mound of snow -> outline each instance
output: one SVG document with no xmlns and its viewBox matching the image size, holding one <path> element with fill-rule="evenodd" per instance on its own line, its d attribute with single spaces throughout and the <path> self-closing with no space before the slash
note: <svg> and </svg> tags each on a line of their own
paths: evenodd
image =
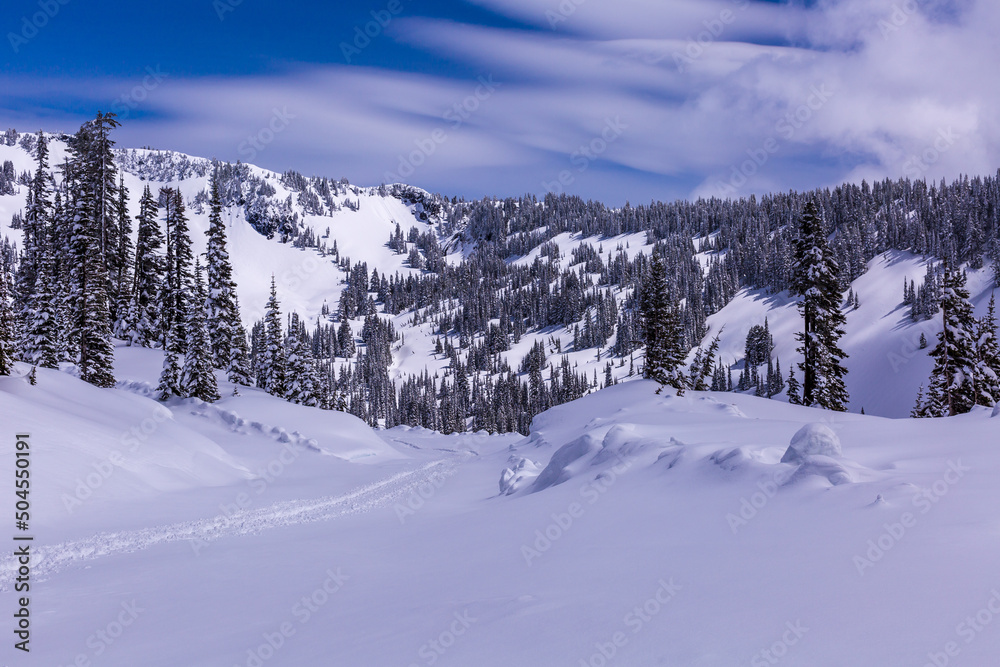
<svg viewBox="0 0 1000 667">
<path fill-rule="evenodd" d="M 991 417 L 996 417 L 1000 416 L 1000 403 L 998 403 L 994 408 L 992 412 Z"/>
<path fill-rule="evenodd" d="M 579 438 L 559 448 L 552 456 L 548 464 L 537 477 L 533 486 L 533 491 L 539 491 L 562 483 L 568 480 L 578 473 L 587 465 L 583 460 L 592 456 L 601 450 L 602 444 L 593 433 L 587 433 Z"/>
<path fill-rule="evenodd" d="M 499 488 L 501 495 L 512 495 L 525 486 L 527 482 L 535 480 L 541 471 L 540 465 L 529 459 L 512 455 L 508 461 L 509 466 L 502 471 L 499 483 Z"/>
<path fill-rule="evenodd" d="M 834 486 L 856 482 L 855 476 L 840 462 L 828 456 L 818 454 L 808 456 L 794 473 L 794 477 L 815 476 L 824 477 Z"/>
<path fill-rule="evenodd" d="M 819 455 L 836 458 L 842 457 L 842 450 L 839 438 L 827 425 L 818 423 L 804 425 L 792 438 L 790 444 L 781 460 L 782 463 L 794 463 L 804 461 L 807 456 Z"/>
</svg>

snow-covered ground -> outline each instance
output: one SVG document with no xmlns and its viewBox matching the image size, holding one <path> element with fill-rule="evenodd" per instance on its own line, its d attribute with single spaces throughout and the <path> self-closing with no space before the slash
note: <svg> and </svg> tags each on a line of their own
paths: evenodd
<svg viewBox="0 0 1000 667">
<path fill-rule="evenodd" d="M 101 391 L 60 372 L 39 370 L 37 387 L 16 376 L 0 382 L 0 421 L 9 433 L 0 440 L 0 479 L 13 480 L 13 432 L 31 431 L 35 550 L 30 658 L 14 654 L 9 636 L 0 649 L 0 664 L 161 666 L 364 665 L 860 665 L 992 665 L 1000 651 L 1000 584 L 994 567 L 1000 540 L 997 436 L 1000 420 L 983 408 L 959 418 L 917 421 L 835 414 L 734 394 L 656 395 L 655 385 L 639 381 L 613 387 L 536 417 L 529 436 L 446 435 L 406 427 L 377 432 L 350 416 L 294 406 L 249 389 L 212 407 L 188 401 L 161 405 L 145 397 L 161 361 L 155 350 L 118 350 L 119 389 Z M 14 562 L 9 555 L 0 561 L 5 616 L 10 623 Z M 789 442 L 805 426 L 798 459 L 782 464 Z"/>
</svg>

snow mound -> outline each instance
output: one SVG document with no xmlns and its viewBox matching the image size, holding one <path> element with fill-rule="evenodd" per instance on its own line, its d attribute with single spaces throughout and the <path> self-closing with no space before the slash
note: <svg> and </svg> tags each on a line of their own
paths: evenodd
<svg viewBox="0 0 1000 667">
<path fill-rule="evenodd" d="M 726 471 L 734 471 L 742 468 L 753 461 L 748 448 L 743 446 L 739 447 L 720 450 L 713 453 L 709 458 L 710 461 Z"/>
<path fill-rule="evenodd" d="M 839 438 L 829 426 L 819 423 L 813 423 L 803 426 L 792 438 L 790 444 L 781 460 L 782 463 L 793 463 L 805 461 L 805 457 L 816 455 L 838 458 L 843 454 Z"/>
<path fill-rule="evenodd" d="M 535 462 L 529 459 L 512 455 L 508 461 L 510 465 L 502 471 L 499 486 L 501 495 L 512 495 L 525 486 L 528 482 L 533 481 L 537 478 L 541 470 L 540 466 Z"/>
<path fill-rule="evenodd" d="M 582 471 L 587 465 L 585 459 L 595 455 L 602 449 L 602 442 L 592 433 L 587 433 L 579 438 L 559 448 L 552 456 L 548 464 L 539 475 L 532 487 L 533 491 L 540 491 L 563 483 Z"/>
<path fill-rule="evenodd" d="M 836 486 L 856 482 L 855 476 L 840 462 L 831 457 L 817 454 L 804 457 L 800 466 L 794 473 L 794 477 L 817 476 L 826 478 L 832 485 Z"/>
<path fill-rule="evenodd" d="M 996 417 L 1000 416 L 1000 403 L 998 403 L 994 408 L 992 412 L 991 417 Z"/>
</svg>

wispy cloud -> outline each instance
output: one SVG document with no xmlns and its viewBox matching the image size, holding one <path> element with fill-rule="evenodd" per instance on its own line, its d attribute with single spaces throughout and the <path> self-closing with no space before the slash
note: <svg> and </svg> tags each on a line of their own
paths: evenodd
<svg viewBox="0 0 1000 667">
<path fill-rule="evenodd" d="M 720 194 L 720 184 L 739 182 L 727 194 L 832 185 L 845 179 L 914 176 L 912 159 L 932 149 L 940 131 L 950 131 L 954 143 L 919 171 L 930 178 L 994 171 L 1000 161 L 1000 89 L 991 82 L 1000 62 L 993 34 L 1000 21 L 1000 7 L 986 0 L 944 1 L 831 0 L 810 8 L 738 0 L 582 1 L 553 28 L 547 11 L 559 11 L 560 4 L 522 0 L 475 0 L 537 28 L 512 30 L 427 19 L 401 18 L 383 36 L 493 77 L 500 87 L 454 124 L 454 107 L 476 94 L 477 78 L 333 65 L 298 66 L 270 76 L 215 78 L 170 77 L 148 94 L 117 137 L 122 145 L 153 145 L 232 160 L 245 158 L 239 147 L 281 107 L 296 117 L 254 161 L 271 168 L 347 177 L 360 183 L 380 183 L 436 129 L 446 133 L 407 180 L 432 190 L 461 195 L 544 193 L 544 183 L 563 170 L 576 170 L 573 155 L 599 135 L 608 119 L 618 119 L 628 127 L 575 177 L 568 191 L 612 202 Z M 4 112 L 10 123 L 30 129 L 42 118 L 69 124 L 80 117 L 56 111 L 64 106 L 85 115 L 126 93 L 136 82 L 120 80 L 29 80 L 6 77 Z M 742 181 L 732 176 L 771 139 L 767 160 Z"/>
</svg>

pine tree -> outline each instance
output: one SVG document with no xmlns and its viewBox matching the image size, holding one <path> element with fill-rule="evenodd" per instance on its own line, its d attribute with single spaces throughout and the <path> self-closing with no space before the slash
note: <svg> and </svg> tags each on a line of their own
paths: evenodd
<svg viewBox="0 0 1000 667">
<path fill-rule="evenodd" d="M 830 410 L 845 411 L 848 397 L 843 378 L 846 373 L 842 361 L 847 355 L 838 347 L 846 320 L 840 308 L 841 294 L 838 280 L 839 266 L 828 243 L 822 220 L 814 203 L 809 202 L 804 209 L 796 242 L 792 287 L 794 293 L 803 297 L 798 306 L 804 320 L 804 330 L 796 335 L 804 360 L 799 366 L 804 374 L 801 399 L 803 405 L 816 405 Z"/>
<path fill-rule="evenodd" d="M 119 336 L 132 346 L 151 347 L 162 339 L 163 328 L 160 320 L 159 303 L 159 294 L 165 283 L 165 273 L 164 260 L 161 254 L 164 239 L 157 220 L 158 205 L 147 184 L 140 201 L 140 211 L 137 217 L 138 233 L 135 250 L 134 272 L 131 289 L 131 300 Z"/>
<path fill-rule="evenodd" d="M 166 188 L 161 191 L 161 199 L 166 205 L 167 248 L 166 271 L 166 278 L 161 295 L 161 321 L 166 330 L 172 330 L 181 354 L 186 346 L 186 332 L 184 324 L 193 282 L 191 271 L 194 261 L 183 197 L 179 189 Z"/>
<path fill-rule="evenodd" d="M 683 354 L 681 341 L 683 333 L 677 305 L 671 302 L 668 290 L 666 267 L 661 257 L 657 254 L 653 260 L 648 280 L 644 286 L 644 292 L 642 300 L 642 313 L 644 324 L 646 348 L 646 358 L 644 366 L 644 377 L 675 388 L 680 395 L 686 386 L 685 378 L 679 367 L 683 360 Z"/>
<path fill-rule="evenodd" d="M 337 335 L 338 341 L 338 346 L 342 353 L 342 356 L 349 359 L 354 356 L 356 349 L 354 337 L 350 324 L 347 318 L 341 316 L 341 322 L 339 326 Z"/>
<path fill-rule="evenodd" d="M 234 328 L 238 326 L 240 319 L 234 295 L 236 286 L 232 276 L 232 269 L 227 248 L 226 231 L 222 218 L 222 205 L 219 190 L 218 169 L 212 177 L 207 251 L 206 255 L 208 286 L 207 297 L 204 304 L 208 318 L 208 325 L 213 363 L 217 368 L 226 368 L 232 356 L 231 348 Z"/>
<path fill-rule="evenodd" d="M 787 395 L 789 403 L 795 405 L 802 405 L 802 400 L 800 394 L 800 385 L 795 375 L 794 367 L 789 369 L 789 375 L 787 383 Z"/>
<path fill-rule="evenodd" d="M 48 169 L 48 143 L 43 133 L 39 131 L 36 142 L 36 168 L 29 192 L 27 207 L 22 226 L 22 256 L 18 274 L 19 292 L 25 295 L 30 294 L 35 281 L 40 248 L 47 242 L 45 231 L 51 218 L 52 205 L 51 198 L 51 179 Z"/>
<path fill-rule="evenodd" d="M 128 212 L 128 189 L 124 186 L 124 176 L 119 174 L 115 211 L 116 221 L 114 226 L 116 247 L 110 249 L 114 255 L 114 261 L 110 262 L 113 272 L 110 277 L 114 298 L 111 302 L 116 332 L 124 329 L 124 323 L 132 298 L 133 283 L 132 272 L 134 255 L 131 237 L 132 228 Z"/>
<path fill-rule="evenodd" d="M 6 269 L 0 263 L 0 376 L 10 375 L 12 371 L 15 357 L 14 316 L 13 307 L 10 297 L 9 281 Z"/>
<path fill-rule="evenodd" d="M 991 295 L 987 313 L 979 320 L 976 333 L 977 360 L 976 381 L 977 394 L 976 401 L 978 405 L 993 407 L 1000 402 L 1000 344 L 997 337 L 997 324 L 995 306 L 995 296 Z"/>
<path fill-rule="evenodd" d="M 285 396 L 287 384 L 286 373 L 286 360 L 280 309 L 277 297 L 274 276 L 272 275 L 270 295 L 267 305 L 264 323 L 264 345 L 260 366 L 260 370 L 263 382 L 262 387 L 266 392 L 276 396 Z"/>
<path fill-rule="evenodd" d="M 57 345 L 52 336 L 55 331 L 55 323 L 49 321 L 55 307 L 52 280 L 52 264 L 42 267 L 51 256 L 49 244 L 52 224 L 51 179 L 48 169 L 48 145 L 44 134 L 39 130 L 36 141 L 36 170 L 30 188 L 26 214 L 22 226 L 23 237 L 22 242 L 23 251 L 18 272 L 18 290 L 23 339 L 20 346 L 24 360 L 30 363 L 42 363 L 48 367 L 55 367 L 52 360 L 38 361 L 48 356 L 48 349 Z M 40 290 L 46 291 L 46 295 L 39 294 Z M 41 271 L 45 271 L 46 275 L 40 276 Z"/>
<path fill-rule="evenodd" d="M 934 417 L 951 416 L 969 412 L 976 403 L 976 380 L 977 360 L 975 332 L 976 324 L 966 285 L 966 277 L 962 271 L 946 269 L 941 297 L 943 329 L 938 335 L 938 343 L 929 355 L 936 360 L 923 405 L 915 411 L 919 417 Z"/>
<path fill-rule="evenodd" d="M 164 361 L 156 392 L 159 399 L 164 401 L 173 396 L 181 396 L 184 392 L 181 381 L 182 370 L 180 365 L 176 342 L 173 330 L 167 332 L 164 344 Z"/>
<path fill-rule="evenodd" d="M 318 404 L 316 392 L 316 379 L 314 375 L 314 368 L 313 359 L 305 340 L 305 330 L 300 321 L 297 313 L 293 312 L 286 342 L 286 356 L 287 360 L 286 375 L 287 392 L 285 396 L 291 402 L 314 407 Z"/>
<path fill-rule="evenodd" d="M 72 258 L 70 295 L 72 312 L 70 337 L 76 347 L 76 362 L 83 380 L 100 387 L 114 387 L 113 364 L 114 349 L 111 341 L 112 325 L 108 301 L 108 278 L 105 259 L 102 255 L 99 194 L 103 184 L 94 183 L 95 175 L 101 172 L 100 166 L 94 164 L 90 125 L 84 125 L 72 142 L 73 164 L 72 174 L 75 179 L 69 190 L 75 194 L 69 208 L 72 212 L 72 229 L 70 248 Z"/>
<path fill-rule="evenodd" d="M 220 397 L 211 359 L 211 348 L 209 343 L 205 312 L 203 305 L 206 293 L 202 277 L 200 262 L 196 258 L 194 278 L 195 291 L 188 303 L 185 325 L 186 335 L 186 346 L 181 381 L 181 386 L 185 396 L 192 396 L 211 403 L 217 401 Z"/>
<path fill-rule="evenodd" d="M 232 339 L 230 343 L 230 357 L 227 367 L 227 380 L 235 385 L 252 386 L 253 384 L 250 355 L 247 343 L 247 333 L 242 323 L 238 321 L 232 331 Z M 239 309 L 237 298 L 234 293 L 234 303 L 238 313 Z"/>
<path fill-rule="evenodd" d="M 58 291 L 52 256 L 52 242 L 50 235 L 46 233 L 40 251 L 35 284 L 30 301 L 33 305 L 26 314 L 22 347 L 22 355 L 27 362 L 45 368 L 57 368 L 60 359 L 58 313 Z"/>
</svg>

